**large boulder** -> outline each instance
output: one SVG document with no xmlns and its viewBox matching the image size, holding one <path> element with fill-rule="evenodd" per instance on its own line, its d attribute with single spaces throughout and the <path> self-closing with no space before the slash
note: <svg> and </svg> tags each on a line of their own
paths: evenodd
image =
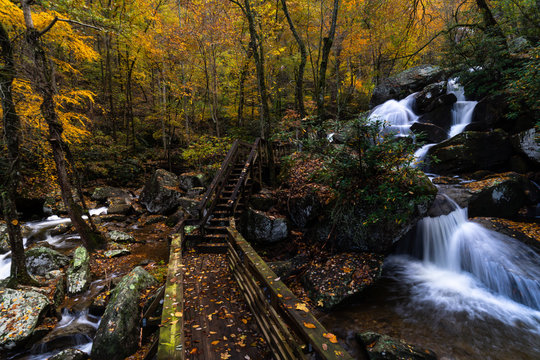
<svg viewBox="0 0 540 360">
<path fill-rule="evenodd" d="M 320 215 L 323 208 L 323 204 L 315 191 L 312 191 L 305 194 L 293 196 L 288 201 L 289 217 L 294 225 L 299 228 L 306 228 L 311 223 Z"/>
<path fill-rule="evenodd" d="M 508 163 L 513 153 L 512 146 L 508 134 L 501 130 L 496 130 L 492 132 L 464 132 L 457 135 L 430 148 L 428 152 L 428 160 L 431 172 L 442 174 L 456 174 L 475 171 L 476 170 L 496 170 L 500 168 L 504 168 Z M 434 157 L 439 160 L 437 162 L 431 161 Z"/>
<path fill-rule="evenodd" d="M 415 101 L 413 106 L 413 110 L 418 114 L 424 113 L 428 107 L 431 107 L 434 100 L 442 95 L 446 94 L 447 84 L 445 80 L 440 82 L 431 84 L 425 87 L 422 91 L 418 92 L 415 96 Z"/>
<path fill-rule="evenodd" d="M 341 212 L 340 216 L 332 221 L 330 213 L 332 211 L 330 207 L 325 208 L 325 216 L 308 229 L 307 236 L 312 240 L 324 243 L 329 241 L 336 248 L 342 251 L 373 252 L 381 254 L 389 254 L 393 250 L 396 243 L 415 226 L 418 221 L 425 216 L 437 194 L 437 189 L 431 182 L 428 177 L 423 175 L 415 175 L 402 185 L 407 187 L 408 191 L 403 191 L 403 197 L 400 201 L 399 208 L 392 213 L 385 209 L 384 200 L 376 205 L 359 203 Z M 371 221 L 373 212 L 379 212 L 388 216 L 381 216 L 375 222 Z M 395 220 L 396 213 L 401 214 L 401 219 Z"/>
<path fill-rule="evenodd" d="M 330 310 L 350 297 L 357 295 L 380 278 L 382 271 L 383 258 L 381 255 L 366 253 L 342 253 L 331 257 L 321 264 L 315 263 L 306 271 L 302 278 L 302 281 L 310 297 L 317 306 L 325 310 Z"/>
<path fill-rule="evenodd" d="M 466 184 L 463 185 L 472 190 L 474 194 L 469 202 L 469 213 L 470 217 L 487 216 L 509 218 L 516 217 L 519 210 L 531 202 L 538 201 L 538 192 L 529 182 L 525 177 L 515 173 L 505 173 L 490 177 L 484 180 Z"/>
<path fill-rule="evenodd" d="M 142 267 L 135 267 L 128 275 L 124 276 L 112 293 L 104 314 L 99 325 L 94 341 L 91 354 L 92 358 L 97 359 L 120 360 L 132 354 L 137 350 L 140 332 L 140 325 L 141 315 L 139 305 L 139 298 L 142 292 L 148 287 L 156 284 L 156 280 L 147 272 Z"/>
<path fill-rule="evenodd" d="M 158 168 L 147 182 L 140 196 L 140 203 L 144 205 L 149 212 L 167 215 L 175 211 L 180 204 L 180 200 L 183 196 L 183 192 L 180 188 L 180 183 L 178 177 L 174 174 Z"/>
<path fill-rule="evenodd" d="M 181 189 L 187 192 L 194 188 L 204 188 L 204 184 L 206 181 L 206 176 L 201 173 L 190 172 L 188 173 L 184 173 L 178 176 L 179 184 Z"/>
<path fill-rule="evenodd" d="M 132 195 L 128 191 L 118 188 L 108 186 L 96 187 L 91 196 L 91 199 L 100 202 L 105 203 L 108 199 L 112 198 L 131 199 Z"/>
<path fill-rule="evenodd" d="M 264 212 L 249 208 L 244 218 L 245 228 L 244 236 L 249 240 L 265 243 L 274 243 L 286 239 L 289 232 L 287 221 L 285 217 L 270 215 Z"/>
<path fill-rule="evenodd" d="M 77 295 L 83 292 L 87 289 L 90 284 L 90 258 L 87 250 L 83 247 L 77 247 L 74 252 L 72 261 L 67 271 L 67 291 L 68 295 L 72 296 Z"/>
<path fill-rule="evenodd" d="M 528 130 L 517 134 L 512 137 L 512 143 L 514 147 L 517 152 L 525 155 L 526 157 L 537 165 L 540 165 L 540 146 L 538 140 L 540 134 L 537 133 L 536 128 L 532 128 Z"/>
<path fill-rule="evenodd" d="M 437 360 L 437 356 L 433 351 L 408 344 L 404 340 L 393 338 L 389 336 L 380 334 L 373 332 L 364 332 L 366 333 L 357 334 L 357 340 L 366 351 L 370 360 Z"/>
<path fill-rule="evenodd" d="M 57 351 L 60 349 L 64 349 L 91 342 L 96 330 L 94 324 L 74 321 L 73 322 L 65 326 L 55 328 L 42 339 L 34 345 L 34 349 L 45 348 L 48 352 Z M 88 355 L 84 358 L 87 359 Z"/>
<path fill-rule="evenodd" d="M 290 259 L 286 260 L 275 261 L 268 263 L 269 266 L 279 278 L 285 279 L 295 274 L 299 273 L 302 269 L 309 261 L 309 257 L 304 254 L 299 254 Z"/>
<path fill-rule="evenodd" d="M 4 254 L 10 251 L 9 237 L 7 229 L 7 225 L 4 223 L 0 223 L 0 254 Z"/>
<path fill-rule="evenodd" d="M 87 360 L 90 358 L 89 355 L 80 350 L 76 349 L 66 349 L 51 357 L 47 360 Z"/>
<path fill-rule="evenodd" d="M 107 236 L 111 241 L 119 243 L 131 243 L 136 242 L 135 238 L 131 235 L 122 231 L 112 230 L 107 233 Z"/>
<path fill-rule="evenodd" d="M 448 132 L 440 127 L 430 123 L 424 123 L 416 122 L 411 125 L 410 130 L 416 135 L 423 135 L 422 141 L 423 140 L 428 143 L 438 143 L 444 141 L 448 136 Z"/>
<path fill-rule="evenodd" d="M 438 194 L 435 199 L 435 200 L 428 211 L 427 216 L 432 217 L 437 217 L 449 214 L 457 209 L 456 205 L 453 201 L 448 198 L 450 197 L 440 194 Z"/>
<path fill-rule="evenodd" d="M 107 207 L 108 205 L 107 213 L 110 214 L 118 214 L 127 215 L 132 212 L 132 199 L 130 198 L 112 197 L 107 200 Z"/>
<path fill-rule="evenodd" d="M 453 105 L 444 105 L 439 107 L 438 107 L 431 111 L 420 116 L 418 120 L 419 123 L 427 123 L 435 125 L 447 132 L 449 131 L 452 125 L 453 121 L 452 111 Z"/>
<path fill-rule="evenodd" d="M 45 276 L 49 271 L 56 270 L 63 268 L 69 264 L 70 260 L 68 256 L 62 254 L 55 250 L 45 247 L 35 247 L 25 252 L 27 270 L 33 275 Z"/>
<path fill-rule="evenodd" d="M 24 344 L 31 339 L 33 334 L 41 319 L 50 307 L 50 303 L 47 297 L 34 291 L 29 291 L 15 290 L 3 287 L 0 291 L 0 349 L 5 348 L 10 348 Z"/>
<path fill-rule="evenodd" d="M 429 84 L 443 80 L 444 76 L 444 71 L 440 68 L 436 66 L 426 65 L 421 65 L 406 70 L 392 77 L 385 79 L 375 88 L 370 102 L 370 106 L 373 107 L 383 103 L 388 100 L 393 99 L 401 99 L 414 92 L 419 91 Z"/>
</svg>

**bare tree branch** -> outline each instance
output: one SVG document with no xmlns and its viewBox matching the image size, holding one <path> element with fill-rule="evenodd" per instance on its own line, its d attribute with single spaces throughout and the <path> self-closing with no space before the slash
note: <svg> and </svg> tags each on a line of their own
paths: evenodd
<svg viewBox="0 0 540 360">
<path fill-rule="evenodd" d="M 96 26 L 69 19 L 62 19 L 57 17 L 56 16 L 46 28 L 39 32 L 38 37 L 40 37 L 47 33 L 49 31 L 50 31 L 53 26 L 59 21 L 81 26 L 91 28 L 99 31 L 103 31 L 105 29 Z"/>
</svg>

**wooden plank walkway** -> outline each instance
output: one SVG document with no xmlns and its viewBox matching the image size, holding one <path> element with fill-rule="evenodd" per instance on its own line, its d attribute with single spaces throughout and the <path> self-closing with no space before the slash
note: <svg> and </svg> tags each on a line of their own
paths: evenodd
<svg viewBox="0 0 540 360">
<path fill-rule="evenodd" d="M 186 359 L 202 359 L 206 360 L 221 359 L 240 359 L 244 360 L 253 359 L 271 359 L 271 354 L 245 301 L 236 282 L 229 271 L 226 254 L 205 254 L 197 253 L 192 250 L 185 253 L 183 258 L 184 268 L 184 291 L 185 323 L 184 327 L 185 341 L 185 353 Z"/>
</svg>

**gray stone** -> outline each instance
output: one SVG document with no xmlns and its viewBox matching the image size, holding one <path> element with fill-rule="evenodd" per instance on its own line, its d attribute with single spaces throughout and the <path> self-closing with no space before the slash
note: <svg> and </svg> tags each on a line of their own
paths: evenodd
<svg viewBox="0 0 540 360">
<path fill-rule="evenodd" d="M 140 321 L 141 315 L 139 307 L 139 295 L 148 287 L 156 284 L 155 279 L 141 267 L 135 267 L 128 275 L 124 276 L 112 293 L 110 299 L 95 336 L 91 354 L 92 358 L 97 359 L 120 360 L 132 354 L 137 350 L 140 331 Z"/>
<path fill-rule="evenodd" d="M 287 260 L 271 262 L 268 264 L 274 273 L 283 279 L 285 279 L 299 272 L 303 267 L 303 266 L 307 264 L 309 260 L 308 256 L 304 254 L 299 254 L 292 258 Z"/>
<path fill-rule="evenodd" d="M 7 225 L 4 223 L 0 223 L 0 254 L 2 254 L 6 253 L 10 251 L 9 238 L 7 229 Z"/>
<path fill-rule="evenodd" d="M 441 194 L 438 194 L 435 199 L 435 200 L 428 211 L 427 216 L 432 217 L 437 217 L 448 214 L 456 210 L 456 206 L 448 197 Z"/>
<path fill-rule="evenodd" d="M 5 348 L 11 348 L 17 346 L 22 345 L 31 338 L 44 313 L 49 309 L 50 303 L 47 297 L 34 291 L 29 291 L 15 290 L 3 287 L 0 291 L 0 349 Z"/>
<path fill-rule="evenodd" d="M 419 91 L 429 84 L 443 80 L 444 76 L 444 71 L 440 68 L 436 66 L 426 65 L 421 65 L 406 70 L 392 77 L 383 80 L 379 85 L 375 87 L 369 106 L 373 107 L 383 103 L 388 100 L 393 99 L 401 99 L 414 92 Z"/>
<path fill-rule="evenodd" d="M 404 340 L 393 338 L 389 336 L 380 334 L 373 332 L 364 332 L 366 333 L 357 334 L 357 340 L 363 347 L 366 350 L 370 360 L 436 360 L 437 356 L 433 351 L 408 344 Z"/>
<path fill-rule="evenodd" d="M 116 197 L 112 198 L 107 199 L 107 207 L 108 205 L 107 213 L 110 214 L 120 214 L 125 215 L 129 214 L 132 210 L 132 200 L 128 198 L 123 198 Z"/>
<path fill-rule="evenodd" d="M 35 247 L 25 251 L 27 270 L 33 275 L 45 276 L 49 271 L 56 270 L 63 268 L 69 264 L 70 260 L 68 256 L 62 254 L 55 250 L 45 247 Z"/>
<path fill-rule="evenodd" d="M 178 176 L 179 184 L 180 188 L 185 191 L 188 191 L 194 188 L 204 188 L 204 184 L 206 181 L 206 176 L 201 173 L 190 172 L 188 173 L 184 173 Z"/>
<path fill-rule="evenodd" d="M 140 196 L 140 203 L 146 207 L 148 211 L 155 214 L 157 213 L 167 215 L 175 211 L 181 203 L 180 198 L 183 198 L 183 192 L 180 188 L 180 183 L 178 177 L 174 174 L 162 169 L 158 169 L 147 182 Z"/>
<path fill-rule="evenodd" d="M 286 239 L 288 235 L 289 231 L 288 225 L 285 217 L 269 215 L 260 211 L 254 210 L 250 208 L 246 213 L 245 224 L 245 235 L 247 239 L 263 243 L 274 243 Z"/>
<path fill-rule="evenodd" d="M 132 195 L 127 191 L 119 188 L 106 186 L 102 187 L 97 187 L 92 194 L 91 199 L 97 201 L 104 202 L 110 198 L 114 198 L 131 199 Z"/>
<path fill-rule="evenodd" d="M 197 212 L 198 204 L 199 206 L 199 201 L 194 199 L 185 197 L 182 197 L 178 199 L 179 206 L 186 212 L 192 216 L 196 217 L 197 216 L 198 216 Z"/>
<path fill-rule="evenodd" d="M 417 114 L 421 114 L 425 112 L 427 108 L 431 106 L 435 99 L 442 95 L 446 93 L 447 84 L 445 80 L 440 82 L 434 83 L 426 86 L 423 90 L 417 93 L 414 98 L 415 98 L 413 109 Z"/>
<path fill-rule="evenodd" d="M 123 256 L 131 254 L 131 251 L 127 249 L 112 249 L 114 250 L 109 250 L 104 252 L 104 255 L 108 258 L 120 257 Z"/>
<path fill-rule="evenodd" d="M 436 108 L 433 110 L 420 116 L 418 120 L 419 123 L 426 123 L 435 125 L 447 132 L 449 131 L 451 127 L 453 122 L 452 113 L 452 105 L 445 105 Z"/>
<path fill-rule="evenodd" d="M 264 189 L 258 193 L 251 196 L 249 200 L 249 204 L 253 209 L 261 211 L 268 211 L 277 204 L 277 200 L 271 191 Z"/>
<path fill-rule="evenodd" d="M 310 192 L 304 195 L 291 197 L 288 201 L 289 216 L 293 224 L 299 228 L 305 228 L 317 218 L 322 213 L 323 206 L 316 192 Z"/>
<path fill-rule="evenodd" d="M 517 152 L 519 152 L 527 156 L 527 158 L 535 163 L 535 164 L 540 165 L 540 146 L 537 140 L 538 135 L 535 127 L 528 130 L 517 134 L 512 137 L 512 144 Z"/>
<path fill-rule="evenodd" d="M 89 255 L 87 251 L 84 247 L 79 247 L 75 249 L 73 255 L 73 259 L 71 264 L 67 272 L 67 292 L 69 296 L 73 296 L 81 293 L 85 291 L 88 287 L 90 283 L 90 266 L 89 262 L 90 260 Z"/>
<path fill-rule="evenodd" d="M 47 351 L 53 351 L 91 342 L 96 330 L 92 324 L 74 322 L 66 326 L 54 329 L 43 338 L 40 342 L 35 345 L 36 348 L 42 347 L 47 349 Z M 88 359 L 88 355 L 86 355 L 85 359 Z"/>
<path fill-rule="evenodd" d="M 73 227 L 71 223 L 62 223 L 57 225 L 50 230 L 50 234 L 53 236 L 63 235 L 73 229 Z"/>
<path fill-rule="evenodd" d="M 429 123 L 424 123 L 416 122 L 411 125 L 410 130 L 416 135 L 423 135 L 422 140 L 428 143 L 438 143 L 445 140 L 448 136 L 448 132 L 436 125 Z"/>
<path fill-rule="evenodd" d="M 108 232 L 107 235 L 110 240 L 114 242 L 123 243 L 132 243 L 136 242 L 135 238 L 131 235 L 121 231 L 114 230 Z"/>
<path fill-rule="evenodd" d="M 66 349 L 51 357 L 47 360 L 86 360 L 90 359 L 89 355 L 80 350 L 76 349 Z"/>
</svg>

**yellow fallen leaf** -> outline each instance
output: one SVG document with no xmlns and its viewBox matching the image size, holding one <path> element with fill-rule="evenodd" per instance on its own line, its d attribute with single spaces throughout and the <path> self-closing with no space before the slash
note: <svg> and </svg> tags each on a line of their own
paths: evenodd
<svg viewBox="0 0 540 360">
<path fill-rule="evenodd" d="M 296 303 L 295 306 L 296 310 L 300 310 L 306 312 L 306 313 L 309 312 L 309 309 L 308 309 L 306 304 L 304 303 Z"/>
<path fill-rule="evenodd" d="M 212 341 L 211 343 L 212 345 L 216 345 L 221 341 L 217 340 L 214 340 L 216 341 Z"/>
<path fill-rule="evenodd" d="M 332 343 L 336 343 L 338 342 L 337 339 L 336 335 L 335 335 L 331 333 L 323 333 L 323 337 L 327 338 Z"/>
<path fill-rule="evenodd" d="M 175 315 L 177 317 L 182 317 L 183 315 L 183 313 L 181 312 L 175 312 L 174 316 Z"/>
<path fill-rule="evenodd" d="M 310 323 L 303 322 L 304 326 L 307 328 L 313 329 L 317 327 L 314 324 Z"/>
<path fill-rule="evenodd" d="M 248 321 L 245 319 L 240 320 L 245 324 L 247 324 Z"/>
</svg>

